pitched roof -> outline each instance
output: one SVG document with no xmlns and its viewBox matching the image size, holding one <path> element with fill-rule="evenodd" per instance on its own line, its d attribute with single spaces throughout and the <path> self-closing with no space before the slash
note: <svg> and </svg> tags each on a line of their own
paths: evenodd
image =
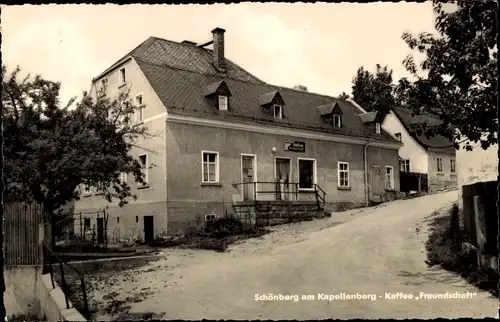
<svg viewBox="0 0 500 322">
<path fill-rule="evenodd" d="M 335 103 L 330 103 L 325 105 L 321 105 L 316 107 L 320 115 L 326 115 L 330 114 L 334 112 L 336 106 L 338 106 L 337 102 L 333 102 Z M 342 113 L 341 110 L 340 110 L 337 111 L 341 114 Z M 340 109 L 340 107 L 338 108 Z"/>
<path fill-rule="evenodd" d="M 374 122 L 377 116 L 377 112 L 373 111 L 372 112 L 362 113 L 364 114 L 359 114 L 359 118 L 360 117 L 362 122 L 365 123 L 369 123 Z"/>
<path fill-rule="evenodd" d="M 137 58 L 149 63 L 162 66 L 162 65 L 208 75 L 215 76 L 220 74 L 213 64 L 213 50 L 200 47 L 187 43 L 180 43 L 155 37 L 150 37 L 94 79 L 99 79 L 122 63 L 126 59 L 129 57 Z M 226 58 L 226 77 L 254 83 L 265 83 L 259 79 Z"/>
<path fill-rule="evenodd" d="M 399 107 L 393 110 L 394 114 L 396 115 L 403 125 L 408 133 L 420 144 L 425 148 L 432 151 L 448 153 L 455 153 L 455 149 L 452 145 L 453 141 L 441 135 L 438 135 L 433 137 L 427 138 L 425 134 L 417 135 L 412 128 L 414 125 L 419 124 L 425 122 L 431 125 L 437 125 L 441 123 L 441 121 L 435 118 L 431 117 L 427 115 L 413 115 L 412 110 L 405 108 Z"/>
<path fill-rule="evenodd" d="M 224 118 L 230 120 L 250 120 L 257 123 L 270 124 L 277 124 L 297 128 L 384 140 L 394 142 L 395 138 L 384 132 L 377 134 L 370 128 L 364 125 L 358 115 L 358 109 L 349 102 L 341 100 L 328 96 L 271 85 L 260 80 L 237 65 L 226 59 L 226 74 L 219 73 L 213 65 L 213 55 L 211 50 L 191 45 L 151 37 L 99 76 L 100 77 L 119 65 L 127 57 L 133 57 L 162 102 L 169 112 L 193 115 L 202 115 L 208 118 Z M 230 111 L 221 112 L 214 108 L 204 96 L 204 87 L 218 83 L 224 81 L 232 95 L 232 102 Z M 333 127 L 324 120 L 316 107 L 334 103 L 338 103 L 343 115 L 343 127 L 339 128 Z M 282 120 L 276 120 L 260 106 L 264 98 L 272 98 L 278 93 L 285 102 Z"/>
</svg>

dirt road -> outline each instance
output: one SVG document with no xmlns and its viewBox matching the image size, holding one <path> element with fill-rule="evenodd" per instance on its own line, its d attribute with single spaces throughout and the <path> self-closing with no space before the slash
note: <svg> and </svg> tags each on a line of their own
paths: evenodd
<svg viewBox="0 0 500 322">
<path fill-rule="evenodd" d="M 398 201 L 375 208 L 370 208 L 361 212 L 341 213 L 339 217 L 344 216 L 345 223 L 335 224 L 338 218 L 326 219 L 320 227 L 306 227 L 298 232 L 289 229 L 269 235 L 264 239 L 243 243 L 235 246 L 227 253 L 202 252 L 170 251 L 166 259 L 152 264 L 155 269 L 137 276 L 133 287 L 138 289 L 147 285 L 154 292 L 143 301 L 131 304 L 130 312 L 149 312 L 162 313 L 165 319 L 264 319 L 385 318 L 421 318 L 494 317 L 497 307 L 497 300 L 469 285 L 454 274 L 438 269 L 429 269 L 424 262 L 426 258 L 424 246 L 427 235 L 425 221 L 433 211 L 452 204 L 456 199 L 455 191 L 410 200 Z M 469 298 L 457 299 L 428 299 L 433 294 L 443 294 L 448 293 L 461 294 Z M 328 299 L 330 295 L 364 297 L 365 299 Z M 275 300 L 255 300 L 262 294 L 278 296 Z M 181 255 L 188 255 L 192 258 L 184 262 Z M 403 299 L 411 295 L 414 299 Z"/>
</svg>

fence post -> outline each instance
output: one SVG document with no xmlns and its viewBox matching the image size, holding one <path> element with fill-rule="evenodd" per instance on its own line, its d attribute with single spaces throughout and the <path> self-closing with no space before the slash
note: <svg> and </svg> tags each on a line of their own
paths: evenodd
<svg viewBox="0 0 500 322">
<path fill-rule="evenodd" d="M 473 197 L 474 203 L 474 217 L 476 229 L 477 247 L 477 254 L 478 266 L 482 268 L 482 256 L 484 251 L 484 247 L 486 240 L 484 233 L 485 233 L 485 214 L 482 196 L 478 195 Z"/>
<path fill-rule="evenodd" d="M 254 192 L 254 201 L 258 200 L 256 198 L 257 192 L 256 187 L 257 183 L 255 181 L 253 182 L 254 190 L 253 188 Z"/>
<path fill-rule="evenodd" d="M 65 278 L 63 265 L 61 261 L 59 261 L 60 268 L 61 274 L 61 280 L 64 296 L 65 294 L 65 300 L 67 309 L 69 309 L 68 291 L 66 282 Z"/>
</svg>

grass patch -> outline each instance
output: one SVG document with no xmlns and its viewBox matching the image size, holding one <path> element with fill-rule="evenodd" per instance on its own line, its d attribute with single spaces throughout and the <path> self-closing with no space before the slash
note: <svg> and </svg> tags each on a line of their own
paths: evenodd
<svg viewBox="0 0 500 322">
<path fill-rule="evenodd" d="M 477 260 L 477 253 L 475 248 L 469 246 L 463 241 L 467 240 L 464 232 L 459 223 L 459 214 L 458 205 L 455 203 L 449 213 L 435 218 L 431 220 L 429 238 L 426 243 L 427 257 L 426 263 L 430 266 L 439 266 L 448 271 L 455 272 L 465 279 L 473 285 L 481 289 L 489 292 L 497 298 L 499 294 L 498 287 L 499 277 L 498 272 L 490 268 L 486 268 L 478 267 Z"/>
</svg>

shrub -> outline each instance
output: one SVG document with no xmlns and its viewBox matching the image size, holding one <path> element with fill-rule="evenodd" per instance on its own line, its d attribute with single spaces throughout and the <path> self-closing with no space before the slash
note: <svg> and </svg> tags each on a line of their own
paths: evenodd
<svg viewBox="0 0 500 322">
<path fill-rule="evenodd" d="M 226 217 L 219 218 L 213 221 L 206 222 L 204 231 L 208 234 L 215 237 L 226 237 L 243 233 L 244 231 L 244 227 L 243 223 L 236 218 L 232 216 L 224 216 Z"/>
<path fill-rule="evenodd" d="M 448 216 L 440 217 L 434 220 L 432 230 L 426 243 L 427 257 L 427 264 L 431 266 L 439 265 L 444 269 L 458 273 L 469 282 L 480 288 L 490 291 L 493 295 L 498 296 L 498 290 L 497 286 L 499 279 L 498 273 L 492 269 L 478 267 L 477 260 L 477 249 L 464 242 L 464 232 L 461 228 L 459 222 L 459 213 L 458 206 L 456 203 L 450 211 Z"/>
</svg>

